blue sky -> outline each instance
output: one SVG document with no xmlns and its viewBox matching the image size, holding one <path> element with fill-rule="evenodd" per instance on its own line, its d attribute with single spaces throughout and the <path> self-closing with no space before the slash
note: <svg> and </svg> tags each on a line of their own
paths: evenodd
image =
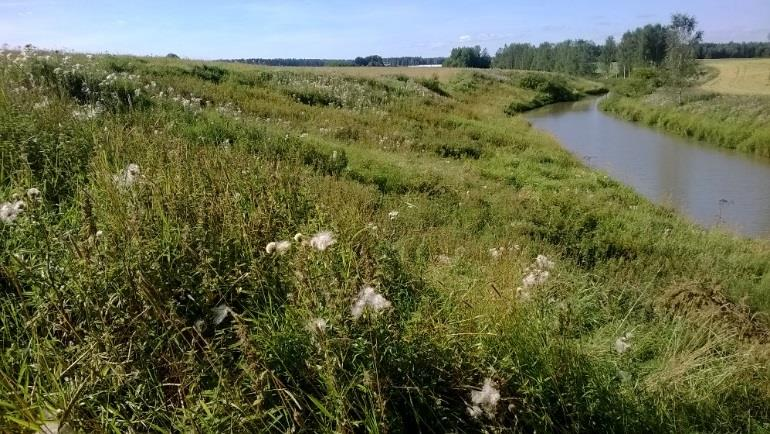
<svg viewBox="0 0 770 434">
<path fill-rule="evenodd" d="M 767 40 L 770 33 L 770 0 L 646 0 L 641 2 L 617 0 L 580 1 L 576 0 L 419 1 L 298 1 L 174 0 L 170 1 L 0 0 L 0 42 L 15 46 L 30 43 L 40 47 L 80 51 L 163 55 L 172 51 L 184 57 L 207 59 L 245 57 L 351 58 L 359 55 L 378 54 L 385 56 L 409 55 L 446 56 L 453 46 L 479 44 L 493 52 L 506 42 L 539 42 L 578 38 L 602 41 L 609 35 L 619 36 L 627 29 L 651 22 L 667 22 L 672 12 L 685 12 L 697 16 L 707 41 Z"/>
</svg>

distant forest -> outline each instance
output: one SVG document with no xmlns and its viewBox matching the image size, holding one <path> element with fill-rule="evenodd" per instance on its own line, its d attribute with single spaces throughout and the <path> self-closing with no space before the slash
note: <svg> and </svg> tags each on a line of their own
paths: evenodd
<svg viewBox="0 0 770 434">
<path fill-rule="evenodd" d="M 317 59 L 285 58 L 265 59 L 261 58 L 231 59 L 224 61 L 271 66 L 291 66 L 312 67 L 335 66 L 391 66 L 395 67 L 402 66 L 439 65 L 445 60 L 445 57 L 416 57 L 412 56 L 392 57 L 385 58 L 375 55 L 364 57 L 358 57 L 354 59 Z"/>
<path fill-rule="evenodd" d="M 394 67 L 432 65 L 442 65 L 451 67 L 494 68 L 549 71 L 578 75 L 591 75 L 601 71 L 609 71 L 611 65 L 615 65 L 622 74 L 640 67 L 660 67 L 665 58 L 670 37 L 667 26 L 660 24 L 650 24 L 625 32 L 617 43 L 613 37 L 608 37 L 603 45 L 587 40 L 568 40 L 556 43 L 545 42 L 538 45 L 527 43 L 507 43 L 492 56 L 479 46 L 454 48 L 449 57 L 420 57 L 408 56 L 383 58 L 377 55 L 347 59 L 260 58 L 230 59 L 225 61 L 259 65 L 311 67 L 336 66 L 389 66 Z M 770 57 L 770 42 L 738 42 L 720 43 L 698 42 L 694 52 L 695 57 L 701 59 Z"/>
</svg>

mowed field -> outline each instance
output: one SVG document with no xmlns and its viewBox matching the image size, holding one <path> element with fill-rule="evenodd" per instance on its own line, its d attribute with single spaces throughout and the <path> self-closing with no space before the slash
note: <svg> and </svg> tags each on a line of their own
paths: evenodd
<svg viewBox="0 0 770 434">
<path fill-rule="evenodd" d="M 770 59 L 721 59 L 717 60 L 705 60 L 704 64 L 717 70 L 718 75 L 704 84 L 702 88 L 706 90 L 721 93 L 747 95 L 770 95 Z"/>
</svg>

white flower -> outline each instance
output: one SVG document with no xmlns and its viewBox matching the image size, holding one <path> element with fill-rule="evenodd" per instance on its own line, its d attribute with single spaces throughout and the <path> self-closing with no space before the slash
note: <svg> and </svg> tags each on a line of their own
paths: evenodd
<svg viewBox="0 0 770 434">
<path fill-rule="evenodd" d="M 492 257 L 496 259 L 500 257 L 503 253 L 504 252 L 504 248 L 491 248 L 490 250 L 489 248 L 489 253 Z"/>
<path fill-rule="evenodd" d="M 539 255 L 538 255 L 535 261 L 535 268 L 542 270 L 549 270 L 553 268 L 554 266 L 554 262 L 550 260 L 545 256 L 541 254 Z"/>
<path fill-rule="evenodd" d="M 101 230 L 97 230 L 95 234 L 96 239 L 97 238 L 101 238 L 103 235 L 103 231 Z"/>
<path fill-rule="evenodd" d="M 399 213 L 399 212 L 394 210 L 388 213 L 388 218 L 389 216 L 390 220 L 394 220 L 398 217 Z"/>
<path fill-rule="evenodd" d="M 4 223 L 9 224 L 13 223 L 16 219 L 24 210 L 26 206 L 25 202 L 18 200 L 14 202 L 8 202 L 0 204 L 0 220 Z"/>
<path fill-rule="evenodd" d="M 316 318 L 309 320 L 306 327 L 309 332 L 314 333 L 323 334 L 326 330 L 328 324 L 326 320 L 322 318 Z"/>
<path fill-rule="evenodd" d="M 277 254 L 282 255 L 291 248 L 291 243 L 288 241 L 283 240 L 276 243 L 275 244 L 275 251 Z"/>
<path fill-rule="evenodd" d="M 368 222 L 370 223 L 367 223 L 366 228 L 372 231 L 376 231 L 378 230 L 378 226 L 372 222 Z"/>
<path fill-rule="evenodd" d="M 214 325 L 218 325 L 229 315 L 233 315 L 234 313 L 230 307 L 225 304 L 221 304 L 211 309 L 213 315 L 213 319 L 212 321 Z"/>
<path fill-rule="evenodd" d="M 469 414 L 474 417 L 477 417 L 481 414 L 479 410 L 483 410 L 486 415 L 493 418 L 496 411 L 497 404 L 500 398 L 500 393 L 495 387 L 494 381 L 486 377 L 481 391 L 471 391 L 471 400 L 474 405 L 468 409 Z"/>
<path fill-rule="evenodd" d="M 614 346 L 616 351 L 620 354 L 624 353 L 631 348 L 631 344 L 627 341 L 634 335 L 630 332 L 616 339 Z"/>
<path fill-rule="evenodd" d="M 34 187 L 30 188 L 25 192 L 27 196 L 30 200 L 35 201 L 40 199 L 41 194 L 40 190 Z"/>
<path fill-rule="evenodd" d="M 119 174 L 113 176 L 114 182 L 120 187 L 126 188 L 131 186 L 141 177 L 140 168 L 137 164 L 132 163 L 127 165 L 125 169 Z"/>
<path fill-rule="evenodd" d="M 535 286 L 540 285 L 546 282 L 550 275 L 549 271 L 541 270 L 534 270 L 527 275 L 523 278 L 522 282 L 524 289 L 528 289 Z"/>
<path fill-rule="evenodd" d="M 319 251 L 324 251 L 330 246 L 336 243 L 334 236 L 331 232 L 327 231 L 321 231 L 312 237 L 309 242 L 310 246 L 314 248 Z"/>
<path fill-rule="evenodd" d="M 371 286 L 365 286 L 359 293 L 357 299 L 351 308 L 351 313 L 354 319 L 358 319 L 364 312 L 367 309 L 377 312 L 391 307 L 391 302 L 386 299 Z"/>
</svg>

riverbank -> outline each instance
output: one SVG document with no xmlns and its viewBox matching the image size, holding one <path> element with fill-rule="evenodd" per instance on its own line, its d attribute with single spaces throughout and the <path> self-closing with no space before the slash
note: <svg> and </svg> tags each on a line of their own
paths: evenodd
<svg viewBox="0 0 770 434">
<path fill-rule="evenodd" d="M 630 97 L 612 93 L 599 104 L 601 109 L 625 119 L 662 129 L 681 136 L 694 138 L 719 146 L 765 157 L 770 157 L 770 96 L 731 95 L 713 93 L 694 88 L 685 91 L 680 102 L 677 93 L 668 89 L 660 89 L 649 95 Z"/>
<path fill-rule="evenodd" d="M 34 430 L 43 421 L 71 425 L 85 431 L 182 431 L 194 425 L 199 431 L 482 431 L 749 431 L 770 422 L 770 375 L 766 369 L 770 347 L 764 315 L 770 308 L 770 245 L 702 229 L 583 164 L 523 118 L 504 114 L 507 105 L 536 95 L 504 71 L 464 71 L 437 79 L 405 75 L 360 77 L 351 69 L 318 71 L 204 64 L 177 60 L 33 53 L 0 59 L 1 202 L 7 202 L 0 227 L 0 320 L 4 351 L 0 355 L 0 431 Z"/>
<path fill-rule="evenodd" d="M 636 123 L 626 121 L 601 111 L 597 107 L 601 99 L 583 101 L 557 104 L 527 114 L 527 118 L 536 127 L 554 134 L 563 146 L 592 167 L 606 171 L 608 175 L 633 189 L 656 203 L 662 203 L 705 227 L 729 229 L 748 237 L 770 239 L 770 221 L 766 220 L 770 212 L 770 161 L 741 154 L 680 137 Z"/>
</svg>

